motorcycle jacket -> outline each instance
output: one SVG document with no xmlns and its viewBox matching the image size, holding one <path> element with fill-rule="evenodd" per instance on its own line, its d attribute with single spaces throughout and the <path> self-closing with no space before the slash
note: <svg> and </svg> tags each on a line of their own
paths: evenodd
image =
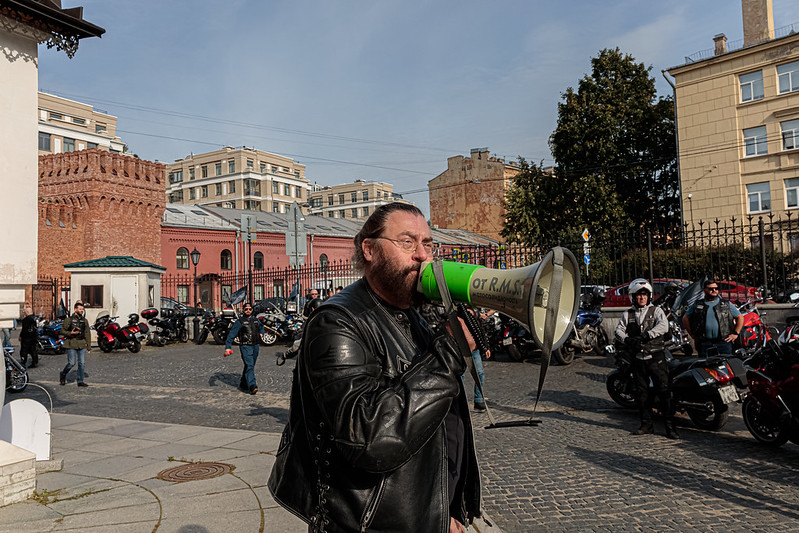
<svg viewBox="0 0 799 533">
<path fill-rule="evenodd" d="M 75 313 L 64 320 L 60 333 L 66 337 L 65 344 L 65 348 L 70 349 L 78 349 L 90 348 L 91 342 L 91 331 L 88 322 L 84 316 Z M 72 331 L 76 329 L 80 331 L 73 335 Z"/>
<path fill-rule="evenodd" d="M 665 338 L 668 331 L 668 321 L 664 311 L 660 308 L 650 304 L 640 308 L 632 307 L 623 312 L 615 331 L 615 336 L 619 341 L 624 342 L 630 334 L 631 330 L 639 330 L 642 340 L 637 354 L 652 355 L 663 353 L 665 346 Z"/>
<path fill-rule="evenodd" d="M 729 302 L 721 298 L 714 308 L 715 315 L 719 326 L 719 339 L 726 339 L 734 330 L 735 320 L 732 315 Z M 706 322 L 708 306 L 704 299 L 700 299 L 695 303 L 695 307 L 689 318 L 692 332 L 699 342 L 706 340 Z"/>
<path fill-rule="evenodd" d="M 276 501 L 309 523 L 309 531 L 346 532 L 360 531 L 449 532 L 450 516 L 465 524 L 468 518 L 480 516 L 480 481 L 468 405 L 460 377 L 466 367 L 453 338 L 444 331 L 434 337 L 415 309 L 400 310 L 387 304 L 373 292 L 364 278 L 332 297 L 311 316 L 306 326 L 293 378 L 288 425 L 284 430 L 268 485 Z M 449 487 L 447 431 L 453 418 L 464 425 L 458 483 Z"/>
<path fill-rule="evenodd" d="M 258 345 L 260 335 L 264 332 L 263 325 L 256 317 L 251 315 L 249 319 L 245 316 L 240 317 L 238 321 L 234 323 L 229 333 L 226 348 L 230 348 L 233 339 L 238 337 L 240 345 Z"/>
</svg>

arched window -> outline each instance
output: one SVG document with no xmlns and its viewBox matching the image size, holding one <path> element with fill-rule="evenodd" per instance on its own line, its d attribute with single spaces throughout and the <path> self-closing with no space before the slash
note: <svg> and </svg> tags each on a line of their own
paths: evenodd
<svg viewBox="0 0 799 533">
<path fill-rule="evenodd" d="M 220 257 L 220 265 L 222 270 L 232 270 L 232 255 L 230 251 L 226 249 L 221 252 Z"/>
<path fill-rule="evenodd" d="M 189 269 L 189 253 L 186 247 L 182 247 L 177 250 L 176 257 L 176 269 Z"/>
<path fill-rule="evenodd" d="M 322 272 L 326 272 L 328 268 L 329 260 L 327 255 L 323 253 L 323 254 L 320 255 L 319 259 L 320 269 Z"/>
<path fill-rule="evenodd" d="M 254 256 L 253 257 L 253 266 L 254 270 L 263 270 L 264 268 L 264 257 L 262 253 L 260 252 L 255 252 Z"/>
</svg>

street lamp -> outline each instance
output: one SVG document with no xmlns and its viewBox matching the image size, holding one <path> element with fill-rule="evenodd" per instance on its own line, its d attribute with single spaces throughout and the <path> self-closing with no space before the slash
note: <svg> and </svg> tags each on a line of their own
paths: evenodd
<svg viewBox="0 0 799 533">
<path fill-rule="evenodd" d="M 195 305 L 194 308 L 193 331 L 193 338 L 196 340 L 199 336 L 199 324 L 200 320 L 197 315 L 197 306 L 198 302 L 197 293 L 197 266 L 199 262 L 201 253 L 195 247 L 189 255 L 194 266 L 194 301 Z"/>
</svg>

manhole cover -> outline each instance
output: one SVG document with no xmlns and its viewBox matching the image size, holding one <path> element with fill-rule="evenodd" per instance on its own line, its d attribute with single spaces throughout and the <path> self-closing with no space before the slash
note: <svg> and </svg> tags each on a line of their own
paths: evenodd
<svg viewBox="0 0 799 533">
<path fill-rule="evenodd" d="M 156 477 L 162 480 L 176 483 L 214 478 L 230 472 L 234 469 L 234 466 L 229 464 L 212 462 L 201 462 L 197 463 L 191 463 L 163 470 Z"/>
</svg>

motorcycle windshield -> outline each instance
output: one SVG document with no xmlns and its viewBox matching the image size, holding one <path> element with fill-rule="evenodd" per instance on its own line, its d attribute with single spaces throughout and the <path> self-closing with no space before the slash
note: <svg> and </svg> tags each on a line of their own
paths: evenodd
<svg viewBox="0 0 799 533">
<path fill-rule="evenodd" d="M 703 296 L 703 288 L 704 282 L 709 278 L 705 275 L 681 291 L 676 298 L 671 310 L 676 316 L 682 316 L 685 310 L 698 300 Z"/>
</svg>

